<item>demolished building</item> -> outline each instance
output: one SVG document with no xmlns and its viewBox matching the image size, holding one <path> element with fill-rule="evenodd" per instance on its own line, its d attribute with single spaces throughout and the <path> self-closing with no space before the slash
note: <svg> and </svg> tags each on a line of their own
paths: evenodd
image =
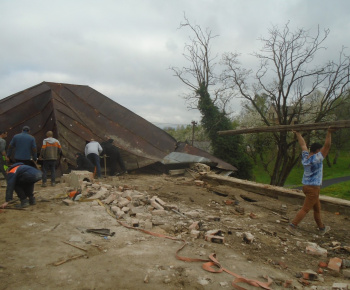
<svg viewBox="0 0 350 290">
<path fill-rule="evenodd" d="M 75 152 L 83 152 L 87 140 L 93 139 L 99 142 L 114 138 L 114 145 L 119 147 L 126 166 L 128 170 L 143 168 L 149 165 L 159 163 L 175 163 L 182 164 L 196 162 L 193 158 L 188 159 L 185 155 L 179 158 L 179 154 L 183 153 L 206 158 L 203 162 L 227 171 L 237 171 L 235 167 L 215 157 L 204 151 L 186 144 L 178 143 L 171 135 L 124 107 L 89 86 L 47 82 L 43 82 L 39 84 L 0 100 L 0 122 L 2 129 L 8 131 L 8 144 L 14 135 L 20 133 L 24 125 L 31 127 L 31 133 L 35 138 L 39 149 L 47 131 L 52 130 L 55 137 L 61 142 L 64 159 L 66 163 L 61 162 L 61 173 L 65 172 L 69 166 L 75 166 Z M 176 151 L 177 157 L 173 158 Z"/>
</svg>

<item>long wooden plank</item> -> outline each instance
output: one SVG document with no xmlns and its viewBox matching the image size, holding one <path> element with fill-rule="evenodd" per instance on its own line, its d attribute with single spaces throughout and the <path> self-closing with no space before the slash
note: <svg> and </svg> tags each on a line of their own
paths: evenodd
<svg viewBox="0 0 350 290">
<path fill-rule="evenodd" d="M 247 128 L 235 130 L 218 131 L 218 135 L 230 135 L 247 134 L 251 133 L 272 132 L 278 132 L 295 130 L 298 131 L 324 130 L 328 129 L 328 127 L 331 127 L 339 129 L 344 128 L 350 128 L 350 120 L 340 120 L 342 121 L 337 121 L 317 123 L 305 124 L 287 125 L 267 126 L 265 127 Z"/>
</svg>

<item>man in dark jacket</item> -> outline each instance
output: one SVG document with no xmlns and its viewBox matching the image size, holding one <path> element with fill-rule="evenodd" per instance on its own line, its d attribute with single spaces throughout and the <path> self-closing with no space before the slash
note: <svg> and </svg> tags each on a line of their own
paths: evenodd
<svg viewBox="0 0 350 290">
<path fill-rule="evenodd" d="M 33 193 L 34 191 L 34 184 L 42 178 L 42 172 L 36 168 L 26 165 L 22 163 L 16 163 L 8 168 L 7 179 L 7 185 L 5 201 L 7 201 L 0 207 L 5 208 L 8 204 L 13 198 L 13 191 L 16 192 L 21 202 L 19 206 L 21 208 L 36 204 L 35 198 Z"/>
<path fill-rule="evenodd" d="M 86 157 L 81 153 L 76 153 L 76 158 L 77 168 L 76 166 L 75 170 L 86 170 L 90 172 L 94 172 L 94 164 Z"/>
<path fill-rule="evenodd" d="M 108 140 L 102 143 L 101 144 L 101 145 L 103 149 L 102 155 L 103 154 L 107 155 L 107 165 L 109 168 L 109 174 L 110 176 L 114 176 L 116 172 L 117 166 L 118 163 L 121 169 L 121 174 L 127 173 L 127 171 L 124 163 L 119 151 L 118 147 L 116 147 L 113 143 L 114 139 L 108 139 Z"/>
<path fill-rule="evenodd" d="M 9 145 L 7 153 L 8 158 L 11 158 L 14 150 L 14 158 L 16 162 L 21 162 L 27 165 L 33 165 L 31 159 L 32 158 L 36 163 L 37 159 L 37 149 L 35 139 L 32 135 L 29 134 L 30 130 L 30 127 L 26 126 L 24 126 L 21 133 L 14 136 Z"/>
</svg>

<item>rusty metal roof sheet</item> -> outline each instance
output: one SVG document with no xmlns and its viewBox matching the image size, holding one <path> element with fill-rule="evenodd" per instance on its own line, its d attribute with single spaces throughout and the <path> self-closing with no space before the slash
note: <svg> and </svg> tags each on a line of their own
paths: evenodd
<svg viewBox="0 0 350 290">
<path fill-rule="evenodd" d="M 61 143 L 64 156 L 73 164 L 75 163 L 75 152 L 84 152 L 85 141 L 92 138 L 99 142 L 109 139 L 114 139 L 114 144 L 121 148 L 122 155 L 129 170 L 136 169 L 161 160 L 176 148 L 176 140 L 164 131 L 151 123 L 88 86 L 45 82 L 0 100 L 0 123 L 2 128 L 8 131 L 9 142 L 14 134 L 21 133 L 23 125 L 28 125 L 31 129 L 31 133 L 37 141 L 37 147 L 41 148 L 42 142 L 47 131 L 52 130 Z"/>
<path fill-rule="evenodd" d="M 31 134 L 35 137 L 39 150 L 47 131 L 53 131 L 55 137 L 61 142 L 63 154 L 69 164 L 75 164 L 75 152 L 84 152 L 86 140 L 94 139 L 99 142 L 114 138 L 114 144 L 119 147 L 128 170 L 137 169 L 162 160 L 170 153 L 176 151 L 204 157 L 216 162 L 222 167 L 228 170 L 236 169 L 219 159 L 202 150 L 189 146 L 182 147 L 183 151 L 176 149 L 177 141 L 170 135 L 161 129 L 100 93 L 89 86 L 47 82 L 43 82 L 37 85 L 0 100 L 0 129 L 8 132 L 8 144 L 14 135 L 21 132 L 24 125 L 28 125 L 31 129 Z"/>
<path fill-rule="evenodd" d="M 237 168 L 226 162 L 214 156 L 209 153 L 198 148 L 192 146 L 184 142 L 179 142 L 177 145 L 175 152 L 182 152 L 187 153 L 193 155 L 205 157 L 209 159 L 213 162 L 217 163 L 216 167 L 224 170 L 233 171 L 237 171 Z"/>
</svg>

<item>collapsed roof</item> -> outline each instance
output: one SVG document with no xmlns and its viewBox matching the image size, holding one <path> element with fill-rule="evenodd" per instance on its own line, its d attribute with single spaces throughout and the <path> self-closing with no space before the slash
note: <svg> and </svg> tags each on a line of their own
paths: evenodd
<svg viewBox="0 0 350 290">
<path fill-rule="evenodd" d="M 3 130 L 8 130 L 8 143 L 14 135 L 22 131 L 22 127 L 27 124 L 31 129 L 31 133 L 35 138 L 39 149 L 47 131 L 52 130 L 55 137 L 61 142 L 63 154 L 69 164 L 75 164 L 75 152 L 84 152 L 86 140 L 94 139 L 99 142 L 114 138 L 114 144 L 120 148 L 125 163 L 128 170 L 140 168 L 163 160 L 166 156 L 175 151 L 206 157 L 223 169 L 233 171 L 238 170 L 231 165 L 220 160 L 205 152 L 205 156 L 201 155 L 203 151 L 193 147 L 189 151 L 189 145 L 177 147 L 177 142 L 173 137 L 161 129 L 100 93 L 89 86 L 47 82 L 44 82 L 0 100 L 0 123 Z"/>
</svg>

